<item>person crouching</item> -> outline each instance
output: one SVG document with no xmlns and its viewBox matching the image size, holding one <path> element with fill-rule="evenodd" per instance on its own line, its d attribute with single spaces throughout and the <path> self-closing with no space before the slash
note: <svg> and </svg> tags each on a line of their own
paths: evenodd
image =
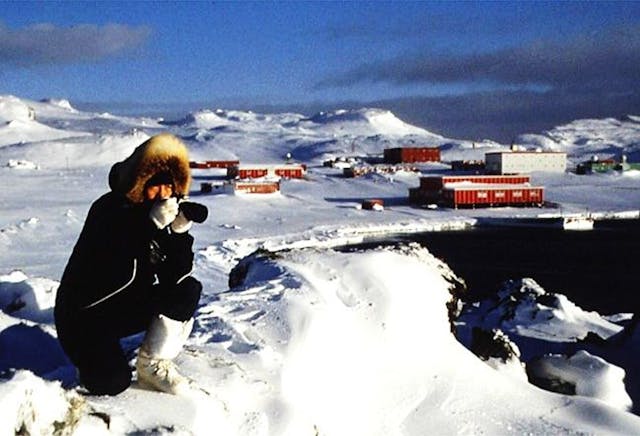
<svg viewBox="0 0 640 436">
<path fill-rule="evenodd" d="M 135 149 L 130 156 L 112 167 L 109 176 L 110 190 L 92 204 L 82 230 L 63 274 L 56 298 L 55 321 L 59 340 L 66 354 L 77 368 L 80 382 L 90 393 L 100 395 L 115 395 L 127 389 L 132 381 L 132 372 L 120 343 L 121 338 L 146 331 L 136 362 L 137 379 L 140 385 L 171 393 L 179 393 L 189 387 L 189 380 L 181 375 L 172 361 L 179 353 L 193 326 L 193 315 L 197 307 L 202 289 L 201 283 L 191 275 L 193 260 L 193 237 L 188 233 L 193 223 L 180 211 L 178 199 L 187 195 L 191 179 L 187 149 L 176 136 L 165 133 L 150 138 Z"/>
</svg>

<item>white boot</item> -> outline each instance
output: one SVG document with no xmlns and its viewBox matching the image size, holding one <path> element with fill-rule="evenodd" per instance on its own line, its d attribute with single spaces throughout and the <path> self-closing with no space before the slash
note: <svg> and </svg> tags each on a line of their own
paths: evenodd
<svg viewBox="0 0 640 436">
<path fill-rule="evenodd" d="M 193 319 L 184 322 L 171 319 L 163 315 L 157 315 L 151 322 L 139 351 L 136 366 L 138 381 L 142 386 L 147 386 L 160 391 L 175 394 L 186 392 L 189 388 L 189 380 L 180 374 L 172 360 L 179 354 L 193 327 Z"/>
</svg>

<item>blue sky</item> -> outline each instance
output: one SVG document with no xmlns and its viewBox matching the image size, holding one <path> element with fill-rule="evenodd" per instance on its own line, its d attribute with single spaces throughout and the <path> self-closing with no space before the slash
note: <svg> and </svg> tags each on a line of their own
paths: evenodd
<svg viewBox="0 0 640 436">
<path fill-rule="evenodd" d="M 492 136 L 503 140 L 519 131 L 534 130 L 579 117 L 618 116 L 633 112 L 640 115 L 638 83 L 640 76 L 640 2 L 301 2 L 106 2 L 4 2 L 0 14 L 0 93 L 33 99 L 68 98 L 74 105 L 108 109 L 112 112 L 190 110 L 200 107 L 254 109 L 295 109 L 307 112 L 344 107 L 375 106 L 388 108 L 404 119 L 443 134 L 473 137 Z"/>
</svg>

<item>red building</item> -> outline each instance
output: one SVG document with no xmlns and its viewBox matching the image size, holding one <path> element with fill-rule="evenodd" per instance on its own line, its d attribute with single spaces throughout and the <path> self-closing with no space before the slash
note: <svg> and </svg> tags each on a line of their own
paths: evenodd
<svg viewBox="0 0 640 436">
<path fill-rule="evenodd" d="M 434 191 L 440 190 L 448 184 L 453 183 L 461 183 L 463 182 L 485 184 L 525 184 L 530 183 L 530 175 L 448 175 L 446 176 L 426 176 L 420 178 L 420 188 L 425 190 Z"/>
<path fill-rule="evenodd" d="M 287 165 L 274 168 L 274 173 L 278 176 L 284 178 L 303 178 L 306 172 L 306 166 L 301 164 L 302 165 L 294 165 L 291 164 Z"/>
<path fill-rule="evenodd" d="M 445 187 L 442 192 L 442 201 L 445 206 L 456 208 L 460 207 L 505 206 L 542 206 L 544 202 L 544 188 L 525 185 L 511 185 L 462 185 L 451 187 Z"/>
<path fill-rule="evenodd" d="M 227 178 L 237 178 L 242 179 L 257 178 L 266 177 L 270 171 L 267 167 L 249 166 L 243 166 L 235 165 L 227 168 Z"/>
<path fill-rule="evenodd" d="M 401 147 L 397 148 L 384 149 L 384 162 L 393 164 L 398 163 L 431 162 L 440 162 L 440 151 L 438 147 Z"/>
<path fill-rule="evenodd" d="M 420 204 L 438 203 L 450 207 L 477 207 L 507 206 L 511 205 L 516 206 L 541 206 L 544 201 L 544 187 L 530 186 L 530 175 L 466 175 L 464 176 L 433 176 L 421 177 L 419 187 L 409 189 L 409 198 L 411 203 Z"/>
<path fill-rule="evenodd" d="M 280 191 L 280 181 L 262 181 L 258 182 L 254 181 L 236 181 L 232 184 L 234 193 L 255 194 L 266 194 L 275 193 Z"/>
<path fill-rule="evenodd" d="M 235 165 L 239 165 L 239 160 L 210 160 L 206 161 L 190 161 L 190 168 L 195 169 L 200 169 L 221 168 L 227 168 Z"/>
<path fill-rule="evenodd" d="M 280 180 L 273 180 L 261 179 L 259 180 L 240 180 L 226 181 L 222 183 L 203 182 L 200 186 L 200 192 L 203 194 L 217 194 L 221 193 L 234 194 L 265 194 L 276 193 L 280 191 Z"/>
<path fill-rule="evenodd" d="M 227 178 L 252 179 L 266 177 L 295 178 L 303 178 L 306 173 L 306 166 L 301 164 L 285 164 L 281 165 L 234 165 L 227 168 Z"/>
</svg>

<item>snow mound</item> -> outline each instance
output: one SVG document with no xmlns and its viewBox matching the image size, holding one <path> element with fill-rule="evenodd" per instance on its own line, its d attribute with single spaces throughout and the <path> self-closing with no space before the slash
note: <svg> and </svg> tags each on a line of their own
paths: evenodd
<svg viewBox="0 0 640 436">
<path fill-rule="evenodd" d="M 238 131 L 261 132 L 265 133 L 271 130 L 277 131 L 281 129 L 285 129 L 295 127 L 297 123 L 304 116 L 297 114 L 286 113 L 278 114 L 264 114 L 242 111 L 217 109 L 213 110 L 207 109 L 203 109 L 190 113 L 185 117 L 176 121 L 165 121 L 164 124 L 169 125 L 180 126 L 184 128 L 195 128 L 201 130 L 212 130 L 222 132 L 234 132 Z"/>
<path fill-rule="evenodd" d="M 388 434 L 393 432 L 421 397 L 413 377 L 426 369 L 433 358 L 431 351 L 451 336 L 446 304 L 450 298 L 448 281 L 443 278 L 440 268 L 446 268 L 425 250 L 414 247 L 405 251 L 381 250 L 365 253 L 337 253 L 330 250 L 309 249 L 275 253 L 260 251 L 243 260 L 230 274 L 230 292 L 218 295 L 216 300 L 200 309 L 193 340 L 223 362 L 229 360 L 240 366 L 241 371 L 266 382 L 268 389 L 249 385 L 242 389 L 261 390 L 238 398 L 222 398 L 231 410 L 237 410 L 242 401 L 241 410 L 262 409 L 267 422 L 280 422 L 279 427 L 269 430 L 277 434 L 301 434 L 317 432 L 324 434 Z M 224 383 L 231 383 L 239 376 L 233 371 L 222 380 L 216 380 L 217 386 L 206 387 L 213 392 L 224 392 Z M 422 333 L 428 329 L 432 332 L 429 346 L 420 345 Z M 394 270 L 397 276 L 376 272 L 375 265 Z M 266 410 L 259 404 L 277 404 L 275 410 Z M 391 406 L 395 413 L 380 413 Z M 396 404 L 396 398 L 406 398 L 401 405 Z"/>
<path fill-rule="evenodd" d="M 31 107 L 16 97 L 8 95 L 10 96 L 0 96 L 0 123 L 5 122 L 7 123 L 15 120 L 28 121 L 35 119 L 35 112 Z"/>
<path fill-rule="evenodd" d="M 32 217 L 27 219 L 21 220 L 17 223 L 9 225 L 0 229 L 0 241 L 3 245 L 7 246 L 12 244 L 12 236 L 20 233 L 25 230 L 32 230 L 38 227 L 40 220 L 36 217 Z"/>
<path fill-rule="evenodd" d="M 42 102 L 65 110 L 71 112 L 77 112 L 77 110 L 73 107 L 72 106 L 69 100 L 64 99 L 60 99 L 48 98 L 50 99 L 45 99 L 41 100 Z"/>
<path fill-rule="evenodd" d="M 87 133 L 53 128 L 36 121 L 19 119 L 7 122 L 4 126 L 0 126 L 0 148 L 8 145 L 17 144 L 23 144 L 27 143 L 65 138 L 69 138 L 88 135 Z"/>
<path fill-rule="evenodd" d="M 520 144 L 526 144 L 526 148 L 532 148 L 552 151 L 559 150 L 560 146 L 558 142 L 552 138 L 548 136 L 537 134 L 523 134 L 516 137 L 515 143 Z"/>
<path fill-rule="evenodd" d="M 531 278 L 507 281 L 496 296 L 483 301 L 476 305 L 468 305 L 460 320 L 489 330 L 500 329 L 518 344 L 518 338 L 561 343 L 574 342 L 585 337 L 590 331 L 605 339 L 619 332 L 623 328 L 606 320 L 597 313 L 584 311 L 561 294 L 548 293 Z M 529 356 L 522 356 L 527 360 Z"/>
<path fill-rule="evenodd" d="M 53 308 L 55 301 L 55 294 L 59 284 L 59 282 L 45 278 L 30 278 L 20 271 L 14 271 L 6 275 L 0 275 L 0 310 L 12 316 L 36 322 L 53 323 Z"/>
<path fill-rule="evenodd" d="M 623 175 L 624 177 L 635 178 L 640 178 L 640 170 L 635 170 L 635 169 L 633 170 L 629 170 L 624 172 Z"/>
<path fill-rule="evenodd" d="M 7 162 L 7 167 L 15 169 L 40 169 L 39 165 L 27 160 L 20 160 L 10 159 L 8 163 Z"/>
<path fill-rule="evenodd" d="M 607 362 L 603 359 L 593 355 L 584 350 L 580 350 L 570 357 L 559 355 L 549 355 L 535 361 L 528 366 L 528 371 L 533 377 L 555 383 L 568 384 L 573 390 L 576 395 L 596 398 L 614 407 L 627 411 L 631 409 L 632 401 L 625 389 L 624 381 L 625 371 L 621 368 Z"/>
<path fill-rule="evenodd" d="M 228 417 L 223 404 L 203 393 L 177 396 L 146 390 L 135 385 L 116 397 L 86 397 L 87 409 L 81 416 L 75 434 L 84 434 L 90 436 L 95 434 L 116 435 L 166 435 L 170 434 L 204 436 L 212 434 L 231 435 L 239 434 L 228 427 Z"/>
<path fill-rule="evenodd" d="M 26 143 L 7 151 L 6 156 L 21 156 L 23 160 L 36 162 L 36 166 L 50 168 L 78 168 L 92 166 L 99 166 L 110 167 L 114 163 L 124 159 L 139 145 L 151 136 L 142 131 L 134 129 L 125 133 L 97 135 L 81 134 L 76 137 L 70 137 L 62 136 L 56 140 L 54 135 L 46 140 L 35 142 Z M 0 142 L 2 132 L 0 127 Z"/>
<path fill-rule="evenodd" d="M 78 164 L 89 165 L 103 165 L 110 167 L 114 163 L 122 160 L 129 156 L 137 146 L 147 140 L 151 136 L 142 131 L 134 129 L 126 133 L 110 135 L 105 135 L 98 137 L 96 142 L 83 150 L 80 142 L 76 149 L 72 151 L 73 155 L 72 159 Z M 90 156 L 83 155 L 86 149 L 90 149 Z"/>
<path fill-rule="evenodd" d="M 83 408 L 84 400 L 74 392 L 63 390 L 58 382 L 47 382 L 27 371 L 17 371 L 9 381 L 0 382 L 0 434 L 7 435 L 19 434 L 32 435 L 71 434 L 79 421 L 79 415 Z M 60 429 L 64 429 L 64 433 L 59 433 Z"/>
<path fill-rule="evenodd" d="M 324 249 L 292 249 L 275 253 L 264 251 L 257 252 L 242 260 L 230 275 L 230 289 L 211 298 L 199 311 L 189 355 L 182 360 L 182 369 L 199 374 L 199 381 L 226 405 L 239 434 L 355 434 L 378 435 L 401 434 L 506 434 L 517 428 L 518 433 L 540 433 L 576 430 L 595 431 L 601 424 L 587 417 L 576 427 L 574 413 L 587 403 L 567 402 L 565 397 L 547 393 L 531 386 L 524 380 L 522 365 L 510 365 L 520 373 L 503 369 L 495 371 L 466 350 L 451 334 L 450 308 L 455 277 L 449 268 L 423 248 L 410 245 L 362 252 L 339 253 Z M 193 357 L 206 354 L 213 374 L 202 370 L 204 363 Z M 604 418 L 602 406 L 590 405 L 598 419 Z M 507 393 L 514 388 L 514 376 L 519 394 L 517 398 Z M 451 420 L 451 412 L 465 416 L 465 420 Z M 489 394 L 491 409 L 478 406 L 487 400 Z M 527 410 L 536 410 L 535 416 L 528 414 Z"/>
<path fill-rule="evenodd" d="M 500 353 L 492 352 L 504 358 L 505 350 L 508 357 L 515 355 L 511 344 L 515 344 L 522 362 L 526 364 L 526 373 L 531 383 L 554 392 L 596 398 L 614 407 L 627 411 L 631 409 L 633 403 L 626 389 L 624 381 L 626 374 L 624 369 L 586 351 L 592 349 L 619 361 L 617 347 L 604 345 L 607 339 L 612 340 L 623 331 L 622 327 L 607 320 L 595 312 L 585 312 L 560 294 L 548 293 L 533 280 L 525 279 L 507 281 L 496 297 L 472 304 L 466 305 L 457 321 L 459 339 L 475 353 L 486 359 L 487 349 L 498 349 Z M 492 331 L 505 332 L 505 336 L 482 341 L 478 340 Z M 500 346 L 501 341 L 509 346 Z"/>
<path fill-rule="evenodd" d="M 214 111 L 208 110 L 200 110 L 189 114 L 184 118 L 174 122 L 176 125 L 180 125 L 184 127 L 193 127 L 203 129 L 214 129 L 222 126 L 226 126 L 230 124 L 230 121 L 224 116 L 226 112 L 219 110 Z"/>
<path fill-rule="evenodd" d="M 325 128 L 340 131 L 340 130 L 354 132 L 367 132 L 372 135 L 377 134 L 383 134 L 399 136 L 408 135 L 426 135 L 439 137 L 423 129 L 413 126 L 404 122 L 399 119 L 390 111 L 379 109 L 364 108 L 356 110 L 340 110 L 328 112 L 320 112 L 307 119 L 316 125 L 316 128 Z"/>
</svg>

